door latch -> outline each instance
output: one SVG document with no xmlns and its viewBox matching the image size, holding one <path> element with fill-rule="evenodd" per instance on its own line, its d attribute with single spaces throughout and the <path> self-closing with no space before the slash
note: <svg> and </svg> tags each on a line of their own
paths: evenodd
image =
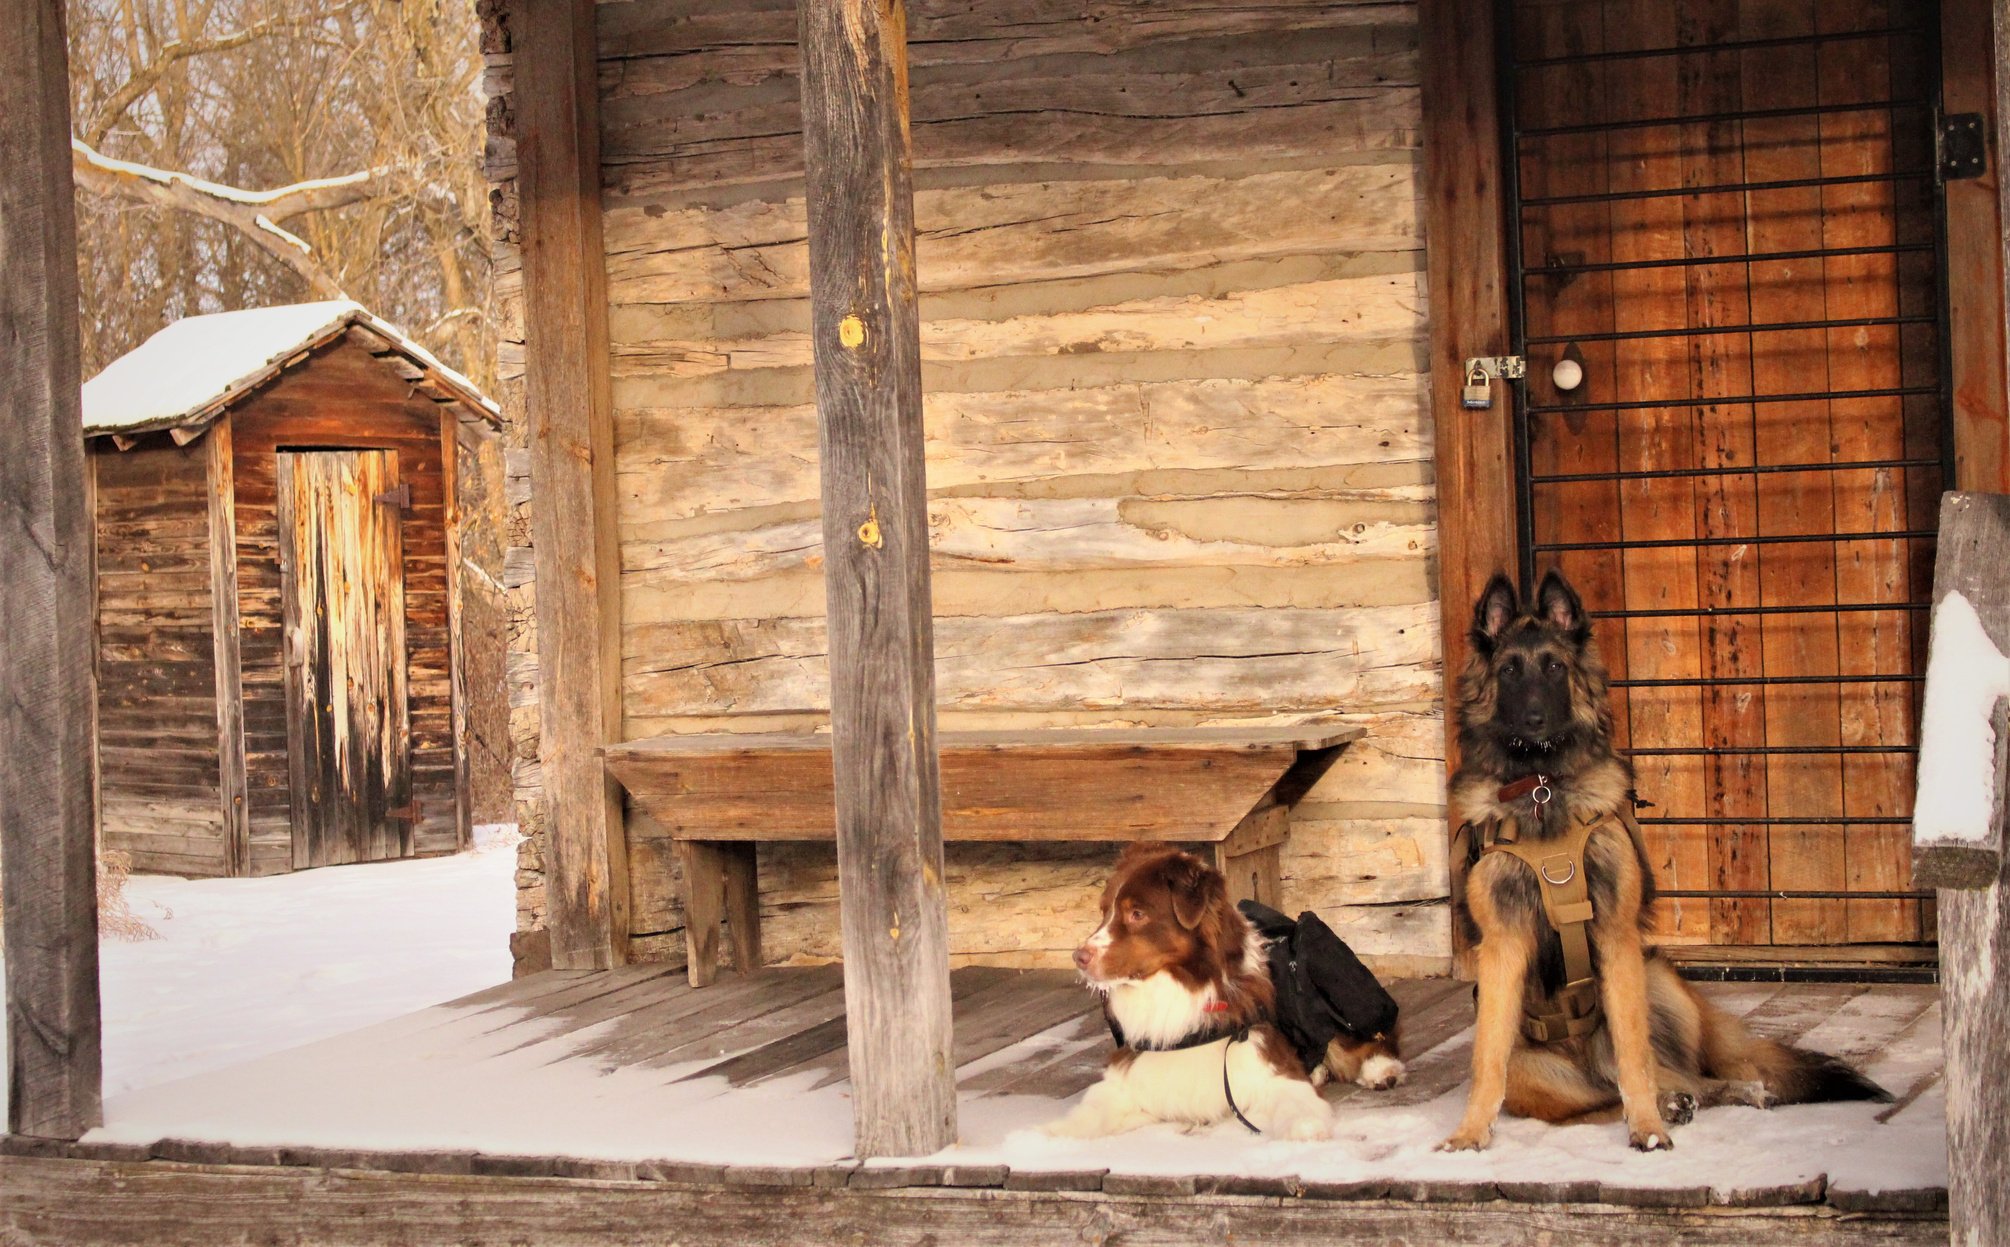
<svg viewBox="0 0 2010 1247">
<path fill-rule="evenodd" d="M 1465 362 L 1465 380 L 1462 392 L 1462 406 L 1468 409 L 1488 409 L 1493 406 L 1492 381 L 1496 379 L 1509 380 L 1520 379 L 1526 375 L 1526 361 L 1522 355 L 1491 357 L 1470 357 Z"/>
</svg>

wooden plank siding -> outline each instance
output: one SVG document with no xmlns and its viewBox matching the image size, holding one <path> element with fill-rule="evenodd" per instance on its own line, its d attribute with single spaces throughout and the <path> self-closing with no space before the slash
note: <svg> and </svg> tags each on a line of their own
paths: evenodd
<svg viewBox="0 0 2010 1247">
<path fill-rule="evenodd" d="M 281 448 L 382 449 L 397 453 L 400 480 L 411 489 L 411 505 L 403 517 L 406 675 L 410 714 L 412 796 L 422 807 L 412 829 L 412 848 L 417 855 L 451 853 L 459 846 L 452 706 L 444 495 L 439 406 L 351 342 L 339 341 L 317 351 L 308 366 L 296 367 L 232 411 L 232 425 L 244 744 L 251 848 L 249 874 L 284 873 L 293 867 L 293 830 L 289 788 L 286 686 L 281 649 L 282 612 L 276 454 Z"/>
<path fill-rule="evenodd" d="M 1230 3 L 1140 15 L 1125 5 L 1063 11 L 1029 0 L 972 8 L 929 0 L 909 5 L 911 115 L 938 700 L 944 728 L 1196 724 L 1339 712 L 1370 731 L 1300 809 L 1284 862 L 1287 904 L 1319 907 L 1365 953 L 1441 970 L 1450 954 L 1442 819 L 1443 744 L 1420 190 L 1416 10 L 1406 3 Z M 599 5 L 603 190 L 621 546 L 623 735 L 807 729 L 826 720 L 828 683 L 794 5 L 632 1 Z M 953 957 L 1059 965 L 1091 912 L 1107 848 L 953 845 L 947 858 Z M 515 244 L 514 74 L 507 4 L 491 6 L 488 38 L 505 408 L 521 386 L 521 272 Z M 834 867 L 828 847 L 761 847 L 769 959 L 829 958 L 838 952 Z M 638 954 L 676 956 L 682 917 L 666 907 L 672 856 L 645 837 L 630 847 Z M 520 617 L 511 674 L 521 798 L 538 792 L 535 641 Z M 534 843 L 522 859 L 520 925 L 543 926 L 545 884 Z M 518 533 L 534 500 L 522 449 L 510 461 Z M 517 553 L 512 591 L 528 596 L 528 558 Z"/>
<path fill-rule="evenodd" d="M 212 555 L 210 448 L 204 441 L 178 447 L 167 434 L 154 434 L 124 453 L 104 439 L 91 443 L 96 492 L 98 729 L 102 836 L 105 847 L 127 853 L 136 871 L 208 877 L 230 873 L 220 782 L 218 694 Z"/>
</svg>

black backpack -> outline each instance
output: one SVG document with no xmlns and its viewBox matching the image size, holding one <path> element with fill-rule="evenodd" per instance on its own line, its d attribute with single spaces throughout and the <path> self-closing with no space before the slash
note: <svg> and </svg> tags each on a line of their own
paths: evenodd
<svg viewBox="0 0 2010 1247">
<path fill-rule="evenodd" d="M 1267 958 L 1276 996 L 1276 1025 L 1297 1050 L 1308 1070 L 1317 1069 L 1331 1041 L 1342 1034 L 1359 1041 L 1395 1031 L 1398 1004 L 1346 944 L 1313 911 L 1303 911 L 1295 921 L 1253 900 L 1242 900 L 1237 907 L 1267 942 Z"/>
</svg>

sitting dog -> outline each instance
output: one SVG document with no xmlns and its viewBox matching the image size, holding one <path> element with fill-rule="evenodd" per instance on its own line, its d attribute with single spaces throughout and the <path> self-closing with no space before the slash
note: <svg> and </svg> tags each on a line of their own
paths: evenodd
<svg viewBox="0 0 2010 1247">
<path fill-rule="evenodd" d="M 1507 577 L 1497 574 L 1477 604 L 1469 663 L 1458 704 L 1461 765 L 1451 784 L 1451 801 L 1472 849 L 1459 916 L 1478 943 L 1478 1005 L 1471 1090 L 1464 1119 L 1442 1146 L 1446 1151 L 1486 1148 L 1499 1110 L 1556 1123 L 1624 1120 L 1632 1146 L 1645 1151 L 1673 1147 L 1668 1126 L 1689 1121 L 1698 1107 L 1733 1102 L 1761 1107 L 1812 1101 L 1890 1099 L 1885 1091 L 1836 1058 L 1762 1039 L 1702 997 L 1644 943 L 1655 889 L 1647 854 L 1633 811 L 1633 770 L 1614 750 L 1608 684 L 1580 598 L 1554 570 L 1525 607 Z"/>
<path fill-rule="evenodd" d="M 1045 1127 L 1047 1134 L 1095 1138 L 1161 1122 L 1197 1127 L 1235 1118 L 1254 1131 L 1296 1141 L 1331 1137 L 1332 1116 L 1292 1043 L 1270 1022 L 1275 999 L 1262 940 L 1229 899 L 1224 878 L 1197 857 L 1162 844 L 1138 843 L 1124 850 L 1101 898 L 1101 924 L 1073 956 L 1088 985 L 1103 996 L 1106 1016 L 1118 1044 L 1104 1076 L 1067 1115 Z M 1350 1075 L 1367 1070 L 1378 1082 L 1388 1076 L 1387 1063 L 1347 1046 Z"/>
</svg>

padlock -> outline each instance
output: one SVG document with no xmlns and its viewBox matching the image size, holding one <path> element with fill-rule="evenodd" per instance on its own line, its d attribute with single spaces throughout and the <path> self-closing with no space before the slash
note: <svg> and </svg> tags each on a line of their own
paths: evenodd
<svg viewBox="0 0 2010 1247">
<path fill-rule="evenodd" d="M 1462 406 L 1468 409 L 1489 409 L 1493 404 L 1491 383 L 1483 368 L 1476 363 L 1469 371 L 1462 393 Z"/>
</svg>

